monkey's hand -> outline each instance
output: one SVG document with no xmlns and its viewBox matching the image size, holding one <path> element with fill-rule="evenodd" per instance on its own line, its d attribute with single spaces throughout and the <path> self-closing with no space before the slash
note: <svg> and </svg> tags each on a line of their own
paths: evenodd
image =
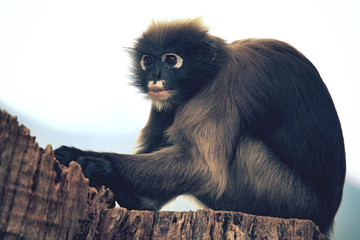
<svg viewBox="0 0 360 240">
<path fill-rule="evenodd" d="M 82 169 L 84 176 L 89 179 L 89 185 L 98 189 L 103 185 L 106 187 L 111 189 L 114 193 L 115 199 L 120 205 L 129 209 L 133 209 L 139 207 L 139 200 L 136 194 L 134 189 L 121 175 L 117 170 L 113 163 L 115 161 L 120 159 L 115 159 L 106 153 L 102 153 L 82 151 L 78 149 L 62 146 L 54 151 L 57 160 L 64 165 L 68 166 L 71 161 L 79 163 Z"/>
<path fill-rule="evenodd" d="M 89 179 L 89 185 L 97 188 L 103 185 L 109 187 L 109 180 L 112 178 L 110 177 L 115 175 L 112 166 L 111 162 L 107 159 L 105 154 L 102 155 L 98 153 L 94 152 L 86 152 L 75 148 L 71 148 L 66 146 L 62 146 L 54 151 L 56 159 L 65 166 L 69 166 L 69 163 L 72 161 L 79 163 L 82 169 L 84 176 Z"/>
<path fill-rule="evenodd" d="M 54 149 L 55 156 L 58 161 L 64 165 L 68 167 L 70 162 L 73 161 L 77 161 L 78 158 L 85 155 L 85 152 L 82 151 L 78 149 L 65 146 L 61 146 L 61 147 L 55 150 Z"/>
</svg>

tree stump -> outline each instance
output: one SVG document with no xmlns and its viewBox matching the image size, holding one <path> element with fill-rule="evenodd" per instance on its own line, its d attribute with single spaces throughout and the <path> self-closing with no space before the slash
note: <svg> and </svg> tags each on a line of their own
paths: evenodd
<svg viewBox="0 0 360 240">
<path fill-rule="evenodd" d="M 56 161 L 51 145 L 44 149 L 40 148 L 26 127 L 18 124 L 16 117 L 12 117 L 5 111 L 0 111 L 0 239 L 52 239 L 180 239 L 327 239 L 324 234 L 320 233 L 318 227 L 311 220 L 286 219 L 258 216 L 237 212 L 215 211 L 209 209 L 186 212 L 171 212 L 131 211 L 121 207 L 112 208 L 113 194 L 103 187 L 97 190 L 88 186 L 88 180 L 83 176 L 80 166 L 73 161 L 68 168 L 63 166 Z"/>
</svg>

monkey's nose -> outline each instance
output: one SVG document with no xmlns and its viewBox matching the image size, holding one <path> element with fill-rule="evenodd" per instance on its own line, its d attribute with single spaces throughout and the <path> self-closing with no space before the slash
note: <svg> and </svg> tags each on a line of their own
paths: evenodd
<svg viewBox="0 0 360 240">
<path fill-rule="evenodd" d="M 163 88 L 163 87 L 165 84 L 165 80 L 151 80 L 153 81 L 149 81 L 148 86 L 148 87 L 152 87 L 155 86 Z"/>
</svg>

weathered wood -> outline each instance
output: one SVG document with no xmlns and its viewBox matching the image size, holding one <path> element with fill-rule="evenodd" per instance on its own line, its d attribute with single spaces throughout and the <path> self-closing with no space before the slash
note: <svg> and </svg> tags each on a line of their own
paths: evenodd
<svg viewBox="0 0 360 240">
<path fill-rule="evenodd" d="M 122 207 L 111 208 L 113 196 L 111 192 L 103 187 L 98 191 L 88 186 L 88 180 L 83 176 L 80 166 L 73 161 L 68 168 L 59 164 L 54 157 L 53 149 L 50 145 L 44 149 L 40 148 L 26 127 L 18 124 L 17 119 L 2 111 L 0 115 L 0 239 L 117 239 L 327 239 L 310 220 L 284 219 L 259 216 L 236 212 L 214 211 L 209 209 L 186 212 L 170 212 L 130 211 Z"/>
</svg>

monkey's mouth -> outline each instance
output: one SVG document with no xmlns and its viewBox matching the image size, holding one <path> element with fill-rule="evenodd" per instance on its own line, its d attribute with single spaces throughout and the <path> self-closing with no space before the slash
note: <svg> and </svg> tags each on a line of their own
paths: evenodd
<svg viewBox="0 0 360 240">
<path fill-rule="evenodd" d="M 149 87 L 149 91 L 148 94 L 151 100 L 156 101 L 164 101 L 172 95 L 175 91 L 173 90 L 167 90 L 163 88 L 155 87 Z"/>
</svg>

